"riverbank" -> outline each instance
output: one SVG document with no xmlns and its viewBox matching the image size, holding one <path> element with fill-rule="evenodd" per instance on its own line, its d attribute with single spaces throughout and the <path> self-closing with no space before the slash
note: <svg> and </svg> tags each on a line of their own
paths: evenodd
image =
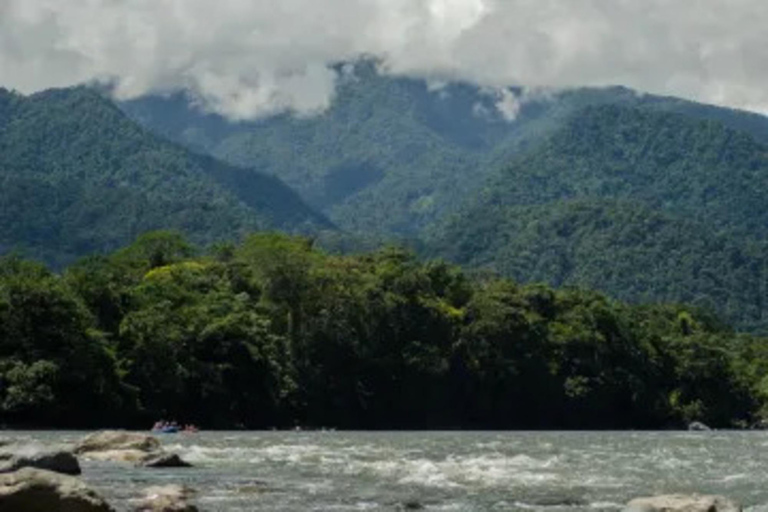
<svg viewBox="0 0 768 512">
<path fill-rule="evenodd" d="M 159 436 L 163 449 L 177 453 L 195 466 L 192 470 L 169 468 L 153 470 L 122 464 L 84 460 L 82 479 L 119 511 L 130 510 L 131 501 L 149 484 L 176 483 L 196 489 L 199 509 L 220 512 L 239 512 L 256 509 L 280 512 L 311 510 L 340 511 L 367 510 L 392 512 L 398 505 L 416 501 L 430 510 L 459 510 L 463 512 L 528 510 L 549 510 L 554 512 L 619 511 L 630 500 L 639 496 L 674 493 L 711 493 L 725 495 L 743 503 L 748 511 L 768 506 L 768 492 L 762 475 L 768 474 L 768 462 L 753 454 L 768 445 L 768 434 L 759 432 L 312 432 L 202 432 L 194 436 Z M 86 432 L 3 432 L 18 442 L 76 443 Z"/>
</svg>

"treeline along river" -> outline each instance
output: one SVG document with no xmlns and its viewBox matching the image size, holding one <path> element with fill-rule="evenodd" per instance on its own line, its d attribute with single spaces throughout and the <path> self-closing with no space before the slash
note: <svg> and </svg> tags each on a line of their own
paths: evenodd
<svg viewBox="0 0 768 512">
<path fill-rule="evenodd" d="M 309 239 L 266 233 L 252 235 L 239 244 L 221 244 L 204 252 L 192 248 L 178 233 L 150 233 L 112 254 L 88 257 L 56 274 L 42 265 L 13 256 L 0 258 L 0 425 L 57 428 L 127 427 L 144 429 L 161 419 L 197 424 L 205 429 L 265 429 L 304 426 L 346 429 L 572 429 L 679 428 L 697 420 L 719 428 L 759 425 L 768 409 L 768 339 L 736 333 L 705 311 L 677 304 L 632 305 L 586 290 L 523 285 L 489 275 L 469 276 L 457 267 L 438 261 L 424 262 L 403 249 L 391 248 L 346 257 L 317 250 Z"/>
<path fill-rule="evenodd" d="M 126 511 L 142 486 L 170 483 L 184 484 L 196 489 L 199 508 L 208 512 L 393 511 L 422 506 L 425 511 L 493 512 L 534 510 L 547 512 L 616 511 L 634 497 L 676 492 L 720 493 L 741 502 L 748 512 L 768 511 L 768 434 L 761 432 L 705 432 L 701 433 L 643 432 L 367 432 L 206 432 L 194 435 L 173 435 L 162 438 L 166 449 L 177 452 L 196 467 L 180 469 L 146 469 L 123 464 L 82 460 L 83 479 L 120 511 Z M 64 443 L 77 441 L 84 434 L 76 432 L 11 432 L 2 434 L 24 442 Z"/>
</svg>

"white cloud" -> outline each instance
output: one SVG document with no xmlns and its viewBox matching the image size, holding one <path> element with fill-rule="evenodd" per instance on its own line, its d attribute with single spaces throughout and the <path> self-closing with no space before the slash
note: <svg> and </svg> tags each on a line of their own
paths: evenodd
<svg viewBox="0 0 768 512">
<path fill-rule="evenodd" d="M 506 84 L 556 88 L 584 85 L 618 85 L 765 112 L 768 106 L 768 3 L 758 0 L 463 0 L 281 0 L 272 2 L 247 0 L 0 0 L 0 84 L 26 92 L 96 80 L 114 80 L 117 95 L 127 98 L 149 93 L 188 88 L 208 107 L 234 118 L 248 118 L 288 109 L 308 114 L 323 109 L 331 100 L 337 78 L 327 65 L 363 54 L 380 56 L 387 72 L 424 77 L 436 82 L 459 78 L 501 90 Z"/>
</svg>

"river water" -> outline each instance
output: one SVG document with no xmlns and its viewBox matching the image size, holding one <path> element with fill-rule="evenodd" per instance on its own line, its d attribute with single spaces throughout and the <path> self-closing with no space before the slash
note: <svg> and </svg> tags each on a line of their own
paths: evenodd
<svg viewBox="0 0 768 512">
<path fill-rule="evenodd" d="M 162 483 L 181 483 L 196 489 L 200 510 L 213 512 L 258 511 L 397 511 L 418 503 L 427 511 L 617 511 L 632 497 L 678 492 L 720 493 L 741 502 L 749 512 L 768 511 L 768 433 L 750 432 L 662 433 L 458 432 L 204 432 L 191 435 L 179 434 L 162 436 L 166 449 L 177 452 L 196 467 L 189 469 L 150 470 L 110 463 L 83 461 L 84 479 L 109 500 L 118 510 L 127 510 L 141 488 Z M 72 432 L 4 432 L 2 436 L 46 443 L 72 443 L 85 434 Z"/>
</svg>

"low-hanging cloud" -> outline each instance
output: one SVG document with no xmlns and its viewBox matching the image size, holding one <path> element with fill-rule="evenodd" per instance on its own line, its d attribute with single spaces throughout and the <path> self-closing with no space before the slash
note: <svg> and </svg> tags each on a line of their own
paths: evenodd
<svg viewBox="0 0 768 512">
<path fill-rule="evenodd" d="M 308 115 L 329 107 L 338 76 L 329 65 L 364 55 L 381 58 L 383 72 L 422 77 L 434 82 L 459 79 L 502 90 L 505 85 L 558 88 L 589 85 L 625 85 L 643 91 L 671 95 L 768 113 L 768 3 L 761 0 L 475 0 L 280 0 L 275 2 L 246 0 L 1 0 L 0 5 L 0 85 L 26 92 L 93 81 L 109 82 L 120 99 L 187 89 L 205 107 L 238 120 L 289 110 Z M 506 96 L 503 107 L 516 106 Z"/>
</svg>

